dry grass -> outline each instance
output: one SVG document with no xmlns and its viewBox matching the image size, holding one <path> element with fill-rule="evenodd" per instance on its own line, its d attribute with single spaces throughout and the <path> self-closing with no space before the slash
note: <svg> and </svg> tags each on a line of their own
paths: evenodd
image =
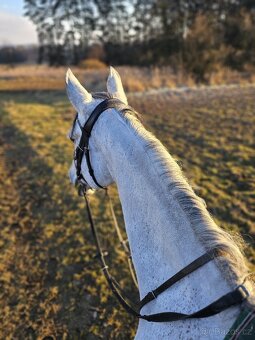
<svg viewBox="0 0 255 340">
<path fill-rule="evenodd" d="M 43 90 L 48 89 L 57 90 L 62 90 L 65 85 L 65 73 L 68 67 L 50 68 L 45 65 L 35 66 L 37 65 L 25 65 L 16 67 L 0 66 L 0 90 L 10 91 L 15 90 L 21 91 L 24 90 Z M 143 68 L 122 66 L 117 68 L 122 76 L 124 86 L 127 92 L 142 92 L 153 89 L 166 88 L 173 88 L 186 86 L 189 87 L 194 87 L 197 85 L 192 77 L 179 70 L 174 71 L 169 67 L 157 68 L 159 67 Z M 249 66 L 242 74 L 227 68 L 219 68 L 213 73 L 208 76 L 208 85 L 235 84 L 247 84 L 254 83 L 255 79 L 255 70 Z M 86 87 L 91 90 L 105 90 L 105 80 L 109 72 L 107 68 L 87 69 L 72 67 L 73 72 Z"/>
<path fill-rule="evenodd" d="M 72 156 L 73 147 L 66 138 L 73 116 L 64 91 L 36 91 L 31 92 L 0 92 L 0 303 L 0 339 L 89 339 L 131 339 L 135 332 L 136 321 L 121 309 L 108 289 L 97 261 L 94 257 L 95 251 L 83 203 L 69 183 L 67 173 Z M 191 91 L 161 91 L 128 95 L 130 104 L 143 114 L 144 123 L 166 146 L 170 152 L 181 164 L 196 192 L 203 198 L 218 224 L 224 228 L 241 232 L 249 246 L 246 251 L 251 266 L 255 264 L 254 228 L 255 216 L 254 148 L 255 122 L 254 87 L 219 89 L 202 89 Z M 99 224 L 103 247 L 110 250 L 108 260 L 121 284 L 132 293 L 134 292 L 125 259 L 112 228 L 109 214 L 103 196 L 99 193 L 93 197 L 93 211 Z M 26 79 L 26 71 L 43 78 L 60 79 L 64 78 L 65 68 L 49 70 L 45 67 L 1 70 L 7 76 L 11 74 L 14 82 L 19 77 Z M 107 73 L 99 72 L 79 71 L 80 79 L 90 81 L 90 89 L 102 86 Z M 146 80 L 154 78 L 154 71 L 136 69 L 133 80 L 145 74 Z M 120 206 L 115 186 L 111 190 L 118 217 L 122 222 Z M 160 70 L 155 73 L 154 86 L 160 86 Z M 120 73 L 129 72 L 127 68 L 120 68 Z"/>
</svg>

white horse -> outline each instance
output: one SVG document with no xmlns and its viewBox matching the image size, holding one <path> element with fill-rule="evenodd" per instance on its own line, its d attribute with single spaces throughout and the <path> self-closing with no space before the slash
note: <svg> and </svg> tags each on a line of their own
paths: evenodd
<svg viewBox="0 0 255 340">
<path fill-rule="evenodd" d="M 228 255 L 217 258 L 190 274 L 143 307 L 141 314 L 151 314 L 168 311 L 190 313 L 201 309 L 241 284 L 247 273 L 247 267 L 241 251 L 230 235 L 217 226 L 206 209 L 202 199 L 197 196 L 187 182 L 177 164 L 157 138 L 147 131 L 133 114 L 122 114 L 115 109 L 108 109 L 100 117 L 94 127 L 90 139 L 90 149 L 91 161 L 97 181 L 105 187 L 115 182 L 117 184 L 134 265 L 137 276 L 141 298 L 151 291 L 188 264 L 209 250 L 216 247 Z M 201 319 L 192 319 L 181 321 L 157 323 L 140 320 L 135 339 L 140 340 L 153 339 L 223 339 L 239 314 L 241 306 L 237 305 L 213 316 Z M 79 120 L 83 126 L 93 110 L 103 99 L 95 99 L 79 82 L 69 69 L 66 76 L 67 91 L 70 101 L 78 113 Z M 107 83 L 107 92 L 127 104 L 127 100 L 119 74 L 111 67 Z M 82 173 L 91 188 L 98 189 L 88 172 L 86 160 L 82 161 Z M 77 123 L 74 129 L 75 146 L 78 145 L 81 135 L 81 131 Z M 75 164 L 71 165 L 70 178 L 73 185 L 76 180 Z M 249 282 L 249 291 L 253 293 L 253 286 Z"/>
</svg>

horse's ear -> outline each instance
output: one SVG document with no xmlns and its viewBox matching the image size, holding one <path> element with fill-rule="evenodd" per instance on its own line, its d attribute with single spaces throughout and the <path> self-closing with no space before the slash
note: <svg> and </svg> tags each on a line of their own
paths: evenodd
<svg viewBox="0 0 255 340">
<path fill-rule="evenodd" d="M 118 72 L 112 67 L 110 67 L 110 73 L 107 80 L 107 91 L 115 97 L 119 99 L 126 104 L 128 104 L 126 95 L 125 94 L 120 76 Z"/>
<path fill-rule="evenodd" d="M 89 103 L 92 101 L 92 96 L 80 83 L 76 77 L 75 77 L 70 69 L 68 69 L 66 75 L 66 89 L 68 97 L 70 101 L 76 110 L 78 112 L 82 112 L 84 105 L 84 104 Z"/>
</svg>

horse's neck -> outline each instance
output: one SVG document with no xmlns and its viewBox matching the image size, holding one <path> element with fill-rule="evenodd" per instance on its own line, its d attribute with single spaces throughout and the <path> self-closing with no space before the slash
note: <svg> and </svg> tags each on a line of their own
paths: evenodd
<svg viewBox="0 0 255 340">
<path fill-rule="evenodd" d="M 107 117 L 100 123 L 104 125 L 104 130 L 100 136 L 102 149 L 108 161 L 109 170 L 117 184 L 125 221 L 126 228 L 139 284 L 139 288 L 141 297 L 158 286 L 171 276 L 205 252 L 204 248 L 197 238 L 184 212 L 178 203 L 161 183 L 160 170 L 156 162 L 150 158 L 142 142 L 141 137 L 137 137 L 132 130 L 124 126 L 120 120 L 116 119 L 113 125 L 107 124 Z M 228 292 L 231 288 L 222 275 L 215 263 L 212 261 L 175 285 L 158 297 L 157 301 L 159 309 L 162 312 L 169 303 L 174 307 L 178 306 L 178 310 L 182 312 L 190 312 L 202 307 Z M 153 303 L 151 303 L 143 309 L 148 312 L 155 311 Z M 192 298 L 192 304 L 189 303 Z"/>
</svg>

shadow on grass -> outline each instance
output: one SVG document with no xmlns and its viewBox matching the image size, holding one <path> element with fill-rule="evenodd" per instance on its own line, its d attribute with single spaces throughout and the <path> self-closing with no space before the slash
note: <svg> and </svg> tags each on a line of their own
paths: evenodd
<svg viewBox="0 0 255 340">
<path fill-rule="evenodd" d="M 93 314 L 91 310 L 93 299 L 84 288 L 88 281 L 88 277 L 85 273 L 86 269 L 91 263 L 83 253 L 92 254 L 94 250 L 92 246 L 85 245 L 82 239 L 78 240 L 76 232 L 90 240 L 90 235 L 85 224 L 86 218 L 80 217 L 78 202 L 67 191 L 65 184 L 56 179 L 53 171 L 38 154 L 31 145 L 28 137 L 10 122 L 6 112 L 2 112 L 0 138 L 3 144 L 5 166 L 7 170 L 6 177 L 11 179 L 16 198 L 16 202 L 9 202 L 10 206 L 15 210 L 8 220 L 10 237 L 10 244 L 5 246 L 5 251 L 9 252 L 9 247 L 15 247 L 14 263 L 9 263 L 14 275 L 9 285 L 4 284 L 1 304 L 11 307 L 7 318 L 11 324 L 15 324 L 16 331 L 11 335 L 20 338 L 37 339 L 43 337 L 61 338 L 65 335 L 80 337 L 87 335 L 89 326 L 93 320 Z M 10 335 L 5 323 L 4 336 Z M 68 217 L 68 211 L 73 211 L 73 218 Z"/>
</svg>

